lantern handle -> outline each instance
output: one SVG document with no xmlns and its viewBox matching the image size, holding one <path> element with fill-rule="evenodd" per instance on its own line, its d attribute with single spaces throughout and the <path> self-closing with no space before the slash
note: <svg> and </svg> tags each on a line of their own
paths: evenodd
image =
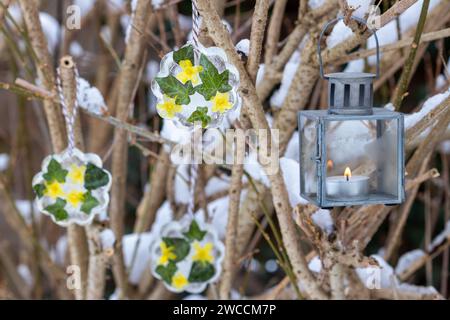
<svg viewBox="0 0 450 320">
<path fill-rule="evenodd" d="M 339 21 L 344 19 L 343 15 L 338 17 L 330 21 L 326 24 L 322 30 L 319 38 L 317 47 L 318 51 L 318 55 L 320 68 L 320 73 L 321 77 L 325 79 L 326 77 L 323 70 L 323 65 L 321 53 L 321 41 L 325 32 L 326 32 L 330 25 L 331 25 Z M 365 25 L 371 32 L 375 39 L 376 45 L 376 61 L 377 59 L 376 67 L 376 78 L 379 78 L 380 70 L 380 62 L 379 43 L 378 38 L 376 34 L 376 30 L 370 29 L 368 25 L 363 19 L 353 16 L 349 17 L 351 19 Z"/>
</svg>

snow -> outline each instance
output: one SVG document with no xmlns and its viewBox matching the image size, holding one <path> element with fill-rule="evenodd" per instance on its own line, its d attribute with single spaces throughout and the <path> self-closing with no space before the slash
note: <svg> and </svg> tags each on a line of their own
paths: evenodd
<svg viewBox="0 0 450 320">
<path fill-rule="evenodd" d="M 430 286 L 426 287 L 413 285 L 405 283 L 400 283 L 397 287 L 400 291 L 407 292 L 412 292 L 423 295 L 437 295 L 439 294 L 436 289 L 432 286 Z"/>
<path fill-rule="evenodd" d="M 427 99 L 420 110 L 419 111 L 405 116 L 405 129 L 408 129 L 412 127 L 428 114 L 430 112 L 435 108 L 450 95 L 450 89 L 443 93 L 437 94 Z"/>
<path fill-rule="evenodd" d="M 359 18 L 364 19 L 366 15 L 369 11 L 371 5 L 373 5 L 374 1 L 375 0 L 348 0 L 346 1 L 349 6 L 350 7 L 356 9 L 353 13 L 352 16 L 358 17 Z"/>
<path fill-rule="evenodd" d="M 450 238 L 450 220 L 448 221 L 447 221 L 446 225 L 443 231 L 434 238 L 431 244 L 427 247 L 428 252 L 432 252 L 440 245 L 445 241 Z"/>
<path fill-rule="evenodd" d="M 259 85 L 264 78 L 265 64 L 260 64 L 258 70 L 256 80 L 256 85 Z"/>
<path fill-rule="evenodd" d="M 177 172 L 176 172 L 174 185 L 175 200 L 178 203 L 188 204 L 190 196 L 189 185 L 189 176 L 190 165 L 182 164 L 180 164 L 177 168 Z"/>
<path fill-rule="evenodd" d="M 239 51 L 243 53 L 247 56 L 249 55 L 250 45 L 250 40 L 248 39 L 241 39 L 236 45 L 236 51 Z"/>
<path fill-rule="evenodd" d="M 131 266 L 136 246 L 137 246 L 136 257 L 135 255 L 133 266 L 129 273 L 129 279 L 130 283 L 137 285 L 139 282 L 144 272 L 150 272 L 150 251 L 149 249 L 153 238 L 152 233 L 148 232 L 146 233 L 125 235 L 123 238 L 123 249 L 125 265 L 129 270 Z M 140 240 L 138 246 L 137 244 L 138 240 Z"/>
<path fill-rule="evenodd" d="M 328 235 L 332 233 L 334 229 L 333 219 L 332 218 L 329 210 L 321 209 L 319 209 L 319 210 L 314 213 L 313 213 L 311 217 L 315 224 L 321 228 Z"/>
<path fill-rule="evenodd" d="M 308 3 L 308 4 L 311 9 L 315 9 L 320 7 L 321 6 L 325 3 L 325 0 L 309 0 Z"/>
<path fill-rule="evenodd" d="M 60 237 L 56 243 L 55 247 L 51 250 L 51 256 L 53 261 L 57 264 L 62 266 L 65 265 L 66 260 L 67 246 L 67 236 L 65 235 Z"/>
<path fill-rule="evenodd" d="M 435 86 L 436 90 L 440 90 L 442 89 L 449 84 L 449 80 L 448 77 L 450 74 L 450 59 L 449 59 L 446 64 L 446 70 L 445 68 L 443 74 L 441 74 L 436 78 L 436 82 Z"/>
<path fill-rule="evenodd" d="M 419 249 L 417 249 L 404 253 L 399 259 L 397 265 L 395 269 L 395 272 L 397 275 L 402 273 L 410 267 L 412 263 L 416 261 L 422 257 L 426 254 L 423 250 Z"/>
<path fill-rule="evenodd" d="M 320 256 L 315 256 L 308 264 L 308 269 L 316 273 L 320 273 L 322 269 L 322 263 L 319 257 Z"/>
<path fill-rule="evenodd" d="M 209 221 L 214 228 L 217 232 L 220 239 L 224 239 L 226 234 L 226 230 L 228 215 L 229 201 L 229 197 L 227 196 L 213 201 L 209 203 L 207 207 L 209 215 Z M 195 214 L 196 219 L 200 222 L 204 222 L 204 213 L 203 209 L 199 209 Z M 245 193 L 241 193 L 241 201 L 244 199 L 242 199 L 245 195 Z"/>
<path fill-rule="evenodd" d="M 275 273 L 278 269 L 279 266 L 278 265 L 277 261 L 274 259 L 270 259 L 266 261 L 264 265 L 265 270 L 270 273 Z"/>
<path fill-rule="evenodd" d="M 100 234 L 100 238 L 102 247 L 102 251 L 103 250 L 113 249 L 114 247 L 115 239 L 116 241 L 115 236 L 112 230 L 110 229 L 104 229 Z"/>
<path fill-rule="evenodd" d="M 173 213 L 171 209 L 169 201 L 165 201 L 162 205 L 157 211 L 154 223 L 152 224 L 151 233 L 156 235 L 161 233 L 160 232 L 161 228 L 166 224 L 173 220 Z"/>
<path fill-rule="evenodd" d="M 165 0 L 152 0 L 152 4 L 155 9 L 157 9 L 161 7 L 164 3 Z"/>
<path fill-rule="evenodd" d="M 84 54 L 84 50 L 80 43 L 75 41 L 71 43 L 70 46 L 69 50 L 70 54 L 71 55 L 75 57 L 80 57 Z"/>
<path fill-rule="evenodd" d="M 17 208 L 28 225 L 31 225 L 32 221 L 32 209 L 35 216 L 35 218 L 39 217 L 39 211 L 35 203 L 31 201 L 27 200 L 16 200 L 15 203 Z"/>
<path fill-rule="evenodd" d="M 282 77 L 280 88 L 273 93 L 270 100 L 270 105 L 274 108 L 280 108 L 283 104 L 287 96 L 288 92 L 296 73 L 301 62 L 301 56 L 300 51 L 304 46 L 308 37 L 304 37 L 297 50 L 293 54 L 285 66 Z"/>
<path fill-rule="evenodd" d="M 354 72 L 356 73 L 365 71 L 364 70 L 364 60 L 362 59 L 357 59 L 359 60 L 354 60 L 348 63 L 343 72 Z"/>
<path fill-rule="evenodd" d="M 94 5 L 95 1 L 93 0 L 76 0 L 72 3 L 75 5 L 79 7 L 81 12 L 81 15 L 84 16 L 89 13 L 92 9 Z"/>
<path fill-rule="evenodd" d="M 59 42 L 61 33 L 61 29 L 59 23 L 54 17 L 49 14 L 45 12 L 40 12 L 39 17 L 42 27 L 43 32 L 47 40 L 49 52 L 53 54 Z M 20 7 L 17 5 L 13 5 L 9 7 L 8 11 L 11 16 L 16 23 L 20 25 L 22 22 L 22 13 Z M 8 19 L 7 21 L 12 25 Z"/>
<path fill-rule="evenodd" d="M 399 28 L 401 33 L 403 34 L 410 29 L 416 26 L 419 19 L 420 14 L 423 3 L 423 0 L 419 0 L 399 16 Z M 397 29 L 396 20 L 393 20 L 381 28 L 382 29 L 377 30 L 377 34 L 379 41 L 379 45 L 381 46 L 389 44 L 398 41 L 399 37 L 398 36 Z M 431 0 L 429 5 L 428 14 L 439 4 L 441 0 Z M 368 49 L 375 48 L 375 40 L 373 36 L 368 39 L 367 46 Z M 368 60 L 371 65 L 374 65 L 376 61 L 375 56 L 371 56 Z"/>
<path fill-rule="evenodd" d="M 27 265 L 21 264 L 19 266 L 18 264 L 17 270 L 19 274 L 27 285 L 28 286 L 30 287 L 33 286 L 34 280 L 30 270 Z"/>
<path fill-rule="evenodd" d="M 187 16 L 182 14 L 179 14 L 178 17 L 178 21 L 179 25 L 182 30 L 188 30 L 192 29 L 192 18 L 191 16 Z"/>
<path fill-rule="evenodd" d="M 160 67 L 160 63 L 154 60 L 151 60 L 147 63 L 146 68 L 145 79 L 147 83 L 151 83 L 156 76 L 159 71 Z"/>
<path fill-rule="evenodd" d="M 102 95 L 100 91 L 95 87 L 91 86 L 87 80 L 80 78 L 78 84 L 78 89 L 77 96 L 78 104 L 83 108 L 89 111 L 98 115 L 102 115 L 107 112 L 106 104 Z"/>
<path fill-rule="evenodd" d="M 190 294 L 183 298 L 183 300 L 208 300 L 207 298 L 201 295 L 197 294 Z"/>
<path fill-rule="evenodd" d="M 445 75 L 441 74 L 436 78 L 435 90 L 439 90 L 445 86 L 447 85 L 448 81 Z"/>
<path fill-rule="evenodd" d="M 257 152 L 253 151 L 252 150 L 247 157 L 246 162 L 244 165 L 244 170 L 251 176 L 253 180 L 258 181 L 262 183 L 267 187 L 270 187 L 270 182 L 268 178 L 265 174 L 262 168 L 258 162 Z"/>
<path fill-rule="evenodd" d="M 48 44 L 48 48 L 50 52 L 50 53 L 54 53 L 60 39 L 61 30 L 57 20 L 52 16 L 50 14 L 43 12 L 39 12 L 39 16 L 43 31 L 46 37 Z"/>
<path fill-rule="evenodd" d="M 4 171 L 8 168 L 9 160 L 10 158 L 8 154 L 2 153 L 4 154 L 0 154 L 0 172 L 3 171 Z"/>
<path fill-rule="evenodd" d="M 419 0 L 399 16 L 400 25 L 399 28 L 402 34 L 417 25 L 423 1 L 424 0 Z M 328 48 L 332 48 L 349 38 L 352 34 L 351 29 L 346 26 L 341 19 L 334 27 L 332 31 L 326 40 L 327 46 Z M 386 45 L 394 42 L 398 40 L 396 20 L 392 20 L 377 31 L 380 46 Z M 348 0 L 347 3 L 351 6 L 359 8 L 353 13 L 353 15 L 363 19 L 373 3 L 373 0 Z M 441 0 L 431 0 L 430 3 L 428 12 L 430 12 L 439 4 Z M 375 48 L 375 39 L 373 36 L 368 39 L 367 44 L 368 49 Z M 321 4 L 321 0 L 310 0 L 310 6 L 314 8 L 319 6 L 318 3 Z M 374 56 L 368 58 L 370 65 L 374 65 L 376 61 Z"/>
<path fill-rule="evenodd" d="M 225 177 L 221 178 L 213 176 L 213 177 L 209 179 L 205 187 L 205 195 L 208 197 L 222 191 L 228 190 L 230 182 L 228 177 Z"/>
<path fill-rule="evenodd" d="M 370 289 L 388 288 L 392 287 L 392 282 L 396 280 L 393 268 L 380 256 L 376 255 L 372 255 L 373 258 L 376 259 L 380 266 L 380 267 L 375 266 L 371 266 L 363 268 L 356 268 L 356 271 L 360 279 L 365 286 Z"/>
<path fill-rule="evenodd" d="M 111 29 L 107 26 L 103 26 L 100 31 L 100 34 L 103 39 L 105 42 L 110 44 L 111 42 Z"/>
<path fill-rule="evenodd" d="M 280 164 L 283 175 L 284 180 L 287 187 L 288 194 L 291 206 L 294 207 L 300 204 L 305 204 L 308 202 L 300 196 L 300 174 L 299 170 L 300 170 L 299 164 L 297 161 L 283 157 L 280 160 Z"/>
<path fill-rule="evenodd" d="M 168 140 L 173 141 L 175 144 L 184 145 L 189 143 L 191 139 L 191 134 L 189 130 L 185 127 L 181 126 L 177 126 L 172 120 L 163 119 L 163 124 L 161 132 L 161 137 Z M 170 152 L 171 148 L 167 145 L 164 145 L 166 152 Z"/>
<path fill-rule="evenodd" d="M 298 131 L 295 131 L 292 136 L 287 146 L 284 156 L 286 158 L 298 161 L 299 159 L 299 138 Z"/>
<path fill-rule="evenodd" d="M 332 48 L 344 41 L 352 35 L 352 30 L 344 24 L 345 23 L 341 20 L 341 21 L 337 22 L 332 31 L 326 39 L 327 48 Z"/>
<path fill-rule="evenodd" d="M 443 153 L 448 154 L 450 154 L 450 140 L 449 140 L 442 142 L 440 145 L 440 149 Z"/>
</svg>

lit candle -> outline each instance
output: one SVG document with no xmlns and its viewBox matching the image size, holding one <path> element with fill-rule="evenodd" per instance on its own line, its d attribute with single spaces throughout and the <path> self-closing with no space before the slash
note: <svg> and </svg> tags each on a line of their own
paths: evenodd
<svg viewBox="0 0 450 320">
<path fill-rule="evenodd" d="M 326 192 L 328 197 L 337 200 L 341 200 L 343 201 L 347 199 L 356 200 L 366 200 L 369 196 L 369 176 L 352 176 L 351 171 L 348 166 L 345 171 L 343 176 L 331 176 L 326 179 Z"/>
</svg>

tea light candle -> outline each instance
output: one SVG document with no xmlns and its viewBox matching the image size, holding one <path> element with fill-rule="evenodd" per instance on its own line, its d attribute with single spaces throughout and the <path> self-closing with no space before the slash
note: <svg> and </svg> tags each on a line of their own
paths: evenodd
<svg viewBox="0 0 450 320">
<path fill-rule="evenodd" d="M 326 179 L 326 192 L 328 197 L 333 199 L 340 200 L 350 199 L 353 200 L 366 200 L 369 196 L 369 176 L 352 176 L 350 168 L 347 167 L 345 171 L 343 176 L 331 176 Z"/>
</svg>

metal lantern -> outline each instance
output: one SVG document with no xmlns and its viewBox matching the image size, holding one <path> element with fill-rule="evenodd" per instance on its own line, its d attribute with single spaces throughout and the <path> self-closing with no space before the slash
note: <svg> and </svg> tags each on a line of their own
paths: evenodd
<svg viewBox="0 0 450 320">
<path fill-rule="evenodd" d="M 404 199 L 404 120 L 402 114 L 382 108 L 373 108 L 373 80 L 379 76 L 379 49 L 377 36 L 374 31 L 377 48 L 377 74 L 365 73 L 341 72 L 324 75 L 321 54 L 320 44 L 324 33 L 330 25 L 342 19 L 338 17 L 327 24 L 320 35 L 318 49 L 321 76 L 329 81 L 328 88 L 329 99 L 328 110 L 318 110 L 302 111 L 298 113 L 300 148 L 300 180 L 302 197 L 323 208 L 339 206 L 378 204 L 392 205 L 402 203 Z M 365 24 L 363 20 L 353 17 L 352 19 Z"/>
</svg>

